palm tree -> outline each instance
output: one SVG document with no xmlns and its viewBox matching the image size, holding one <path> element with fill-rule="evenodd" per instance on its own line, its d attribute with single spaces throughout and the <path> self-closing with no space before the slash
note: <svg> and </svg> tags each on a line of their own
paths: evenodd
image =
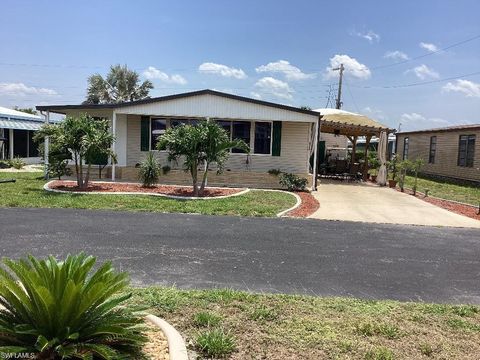
<svg viewBox="0 0 480 360">
<path fill-rule="evenodd" d="M 99 74 L 91 75 L 88 80 L 87 98 L 84 103 L 89 104 L 100 104 L 125 102 L 143 99 L 149 97 L 149 91 L 153 89 L 153 85 L 148 79 L 140 84 L 139 74 L 136 72 L 127 68 L 127 66 L 116 65 L 110 67 L 110 71 L 105 79 Z"/>
<path fill-rule="evenodd" d="M 195 125 L 182 125 L 168 129 L 157 144 L 157 149 L 166 149 L 168 153 L 168 157 L 169 161 L 176 161 L 181 157 L 184 161 L 184 170 L 190 172 L 192 179 L 194 196 L 203 195 L 208 175 L 210 165 L 217 164 L 217 173 L 222 172 L 225 163 L 229 156 L 229 150 L 232 148 L 238 148 L 243 150 L 248 153 L 249 149 L 248 145 L 242 140 L 235 139 L 231 141 L 228 133 L 214 121 L 206 119 Z M 200 187 L 198 185 L 198 168 L 202 165 L 204 170 Z"/>
</svg>

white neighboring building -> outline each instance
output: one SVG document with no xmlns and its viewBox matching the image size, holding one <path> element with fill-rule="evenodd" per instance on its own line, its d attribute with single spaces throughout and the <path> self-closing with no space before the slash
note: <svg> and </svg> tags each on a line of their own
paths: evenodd
<svg viewBox="0 0 480 360">
<path fill-rule="evenodd" d="M 25 162 L 31 164 L 41 162 L 38 152 L 38 145 L 32 141 L 35 131 L 39 130 L 43 123 L 43 119 L 39 116 L 3 107 L 0 107 L 0 160 L 11 159 L 18 157 L 22 158 Z"/>
</svg>

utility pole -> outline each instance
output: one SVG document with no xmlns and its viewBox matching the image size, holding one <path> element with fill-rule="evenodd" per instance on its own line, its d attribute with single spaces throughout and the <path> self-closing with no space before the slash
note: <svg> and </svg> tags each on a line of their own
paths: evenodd
<svg viewBox="0 0 480 360">
<path fill-rule="evenodd" d="M 345 69 L 343 64 L 339 64 L 341 65 L 337 68 L 331 69 L 334 71 L 339 71 L 339 78 L 338 93 L 336 101 L 336 109 L 341 109 L 342 104 L 341 99 L 342 85 L 343 77 L 343 73 Z"/>
</svg>

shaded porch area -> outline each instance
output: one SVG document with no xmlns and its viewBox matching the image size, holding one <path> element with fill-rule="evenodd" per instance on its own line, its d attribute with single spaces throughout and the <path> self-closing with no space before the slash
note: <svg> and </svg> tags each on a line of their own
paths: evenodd
<svg viewBox="0 0 480 360">
<path fill-rule="evenodd" d="M 338 149 L 325 147 L 325 143 L 319 142 L 318 154 L 316 167 L 320 178 L 328 178 L 340 180 L 366 180 L 368 176 L 368 157 L 370 141 L 375 137 L 380 137 L 383 133 L 388 139 L 388 134 L 396 131 L 366 116 L 337 109 L 316 109 L 320 114 L 320 119 L 319 134 L 332 134 L 335 136 L 345 136 L 352 143 L 352 148 Z M 383 156 L 380 160 L 380 153 L 378 156 L 380 163 L 386 166 L 386 162 L 389 158 L 388 146 L 384 149 L 378 151 L 384 152 Z M 364 140 L 361 159 L 357 158 L 357 143 L 360 139 Z"/>
</svg>

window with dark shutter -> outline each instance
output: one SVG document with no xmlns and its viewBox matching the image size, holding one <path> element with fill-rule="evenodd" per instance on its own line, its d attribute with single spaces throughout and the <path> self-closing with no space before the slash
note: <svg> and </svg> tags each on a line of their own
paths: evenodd
<svg viewBox="0 0 480 360">
<path fill-rule="evenodd" d="M 140 146 L 140 150 L 143 151 L 149 151 L 150 146 L 150 120 L 148 116 L 142 116 L 141 119 L 141 127 L 140 142 L 141 142 Z"/>
<path fill-rule="evenodd" d="M 282 122 L 280 121 L 274 121 L 273 124 L 272 146 L 272 156 L 280 156 L 281 154 L 281 147 L 282 127 Z"/>
<path fill-rule="evenodd" d="M 434 164 L 435 162 L 436 147 L 437 137 L 435 136 L 431 136 L 430 139 L 429 158 L 429 163 Z"/>
<path fill-rule="evenodd" d="M 404 138 L 403 156 L 403 160 L 407 160 L 408 159 L 409 143 L 409 138 L 407 137 Z"/>
<path fill-rule="evenodd" d="M 458 158 L 457 165 L 463 167 L 473 167 L 474 159 L 475 145 L 476 135 L 460 135 L 459 139 Z"/>
</svg>

